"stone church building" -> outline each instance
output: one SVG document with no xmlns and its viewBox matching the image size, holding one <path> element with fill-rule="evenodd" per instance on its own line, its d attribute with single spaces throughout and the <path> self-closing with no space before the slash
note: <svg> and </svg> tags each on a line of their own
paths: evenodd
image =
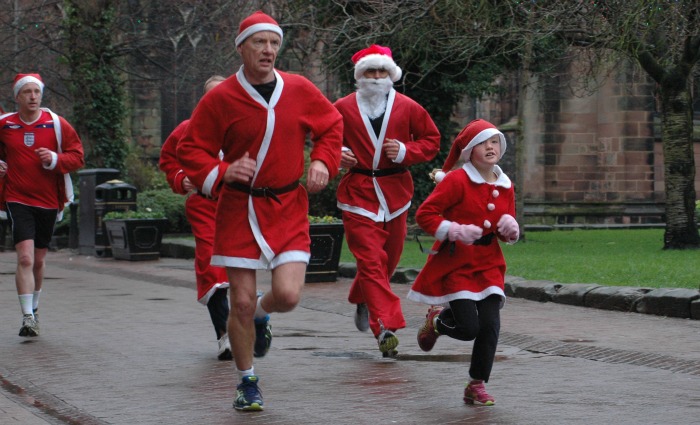
<svg viewBox="0 0 700 425">
<path fill-rule="evenodd" d="M 571 79 L 572 72 L 543 77 L 529 85 L 531 89 L 523 91 L 517 78 L 503 79 L 505 89 L 501 95 L 482 100 L 469 100 L 455 108 L 455 120 L 462 126 L 477 117 L 494 122 L 507 136 L 509 145 L 501 166 L 515 182 L 527 224 L 639 224 L 664 222 L 664 201 L 663 158 L 660 126 L 654 82 L 636 66 L 629 64 L 626 68 L 606 76 L 595 89 L 587 89 Z M 164 121 L 165 94 L 139 87 L 130 91 L 139 95 L 132 99 L 132 140 L 157 157 L 161 145 L 170 130 Z M 313 81 L 333 100 L 333 79 L 321 74 L 320 68 L 307 65 L 300 71 Z M 700 163 L 700 102 L 695 103 L 695 165 Z M 522 107 L 522 140 L 517 139 L 518 106 Z M 522 169 L 516 168 L 516 147 L 522 150 Z M 696 171 L 695 184 L 698 199 L 700 199 L 700 172 Z M 699 88 L 696 83 L 694 98 L 700 98 Z"/>
<path fill-rule="evenodd" d="M 655 84 L 639 67 L 629 66 L 602 79 L 595 91 L 588 90 L 567 79 L 567 75 L 542 78 L 522 95 L 517 81 L 511 81 L 513 87 L 502 97 L 474 103 L 471 108 L 465 108 L 460 118 L 466 121 L 476 116 L 491 120 L 508 135 L 509 148 L 504 159 L 504 171 L 514 179 L 524 202 L 522 207 L 528 223 L 556 224 L 590 224 L 605 223 L 636 224 L 664 222 L 664 172 L 660 122 L 655 94 Z M 695 112 L 694 150 L 696 169 L 695 181 L 696 197 L 700 200 L 700 103 L 697 83 L 694 90 Z M 523 101 L 523 140 L 516 140 L 517 104 Z M 522 169 L 515 171 L 515 148 L 518 144 L 522 150 Z"/>
</svg>

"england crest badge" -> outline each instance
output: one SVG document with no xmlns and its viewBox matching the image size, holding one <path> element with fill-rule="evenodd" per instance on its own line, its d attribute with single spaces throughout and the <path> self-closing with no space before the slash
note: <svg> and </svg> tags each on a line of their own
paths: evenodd
<svg viewBox="0 0 700 425">
<path fill-rule="evenodd" d="M 35 137 L 34 133 L 25 133 L 24 136 L 24 142 L 25 146 L 30 147 L 31 147 L 34 145 L 35 141 Z"/>
</svg>

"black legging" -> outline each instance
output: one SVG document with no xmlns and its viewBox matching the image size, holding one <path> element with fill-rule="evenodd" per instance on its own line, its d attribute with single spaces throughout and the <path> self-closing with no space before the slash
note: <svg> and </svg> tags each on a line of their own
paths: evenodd
<svg viewBox="0 0 700 425">
<path fill-rule="evenodd" d="M 502 299 L 499 295 L 492 295 L 481 301 L 462 299 L 455 300 L 450 302 L 450 307 L 443 310 L 440 314 L 437 321 L 437 330 L 442 335 L 446 335 L 458 340 L 467 341 L 474 340 L 471 362 L 469 373 L 471 378 L 483 380 L 488 383 L 495 356 L 500 330 L 500 310 Z"/>
<path fill-rule="evenodd" d="M 227 332 L 227 326 L 226 326 L 229 313 L 229 303 L 227 295 L 227 288 L 217 289 L 212 295 L 207 303 L 207 307 L 218 339 Z"/>
</svg>

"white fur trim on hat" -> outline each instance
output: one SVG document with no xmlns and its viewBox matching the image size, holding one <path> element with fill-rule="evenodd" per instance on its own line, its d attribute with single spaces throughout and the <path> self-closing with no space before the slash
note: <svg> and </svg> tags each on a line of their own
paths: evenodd
<svg viewBox="0 0 700 425">
<path fill-rule="evenodd" d="M 237 47 L 247 39 L 247 38 L 255 33 L 263 31 L 270 31 L 275 33 L 279 35 L 281 40 L 283 38 L 283 34 L 282 29 L 278 26 L 273 24 L 267 23 L 260 23 L 248 27 L 236 37 L 235 42 Z"/>
<path fill-rule="evenodd" d="M 460 155 L 461 159 L 466 162 L 470 162 L 471 152 L 475 146 L 487 140 L 494 135 L 498 135 L 501 149 L 500 155 L 499 159 L 503 157 L 507 147 L 505 136 L 498 129 L 494 128 L 486 128 L 476 135 L 467 145 L 462 151 Z"/>
<path fill-rule="evenodd" d="M 355 65 L 354 76 L 356 80 L 363 78 L 364 72 L 368 69 L 384 69 L 388 72 L 392 82 L 398 81 L 402 75 L 402 70 L 389 56 L 380 54 L 369 54 L 360 59 Z"/>
<path fill-rule="evenodd" d="M 41 80 L 35 77 L 30 75 L 26 75 L 16 81 L 13 87 L 14 97 L 16 97 L 23 86 L 29 83 L 33 83 L 37 84 L 43 95 L 44 84 Z"/>
</svg>

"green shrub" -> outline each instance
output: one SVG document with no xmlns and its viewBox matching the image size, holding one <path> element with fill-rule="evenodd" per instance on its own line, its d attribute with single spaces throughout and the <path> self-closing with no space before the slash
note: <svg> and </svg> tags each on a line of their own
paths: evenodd
<svg viewBox="0 0 700 425">
<path fill-rule="evenodd" d="M 169 189 L 153 189 L 137 193 L 137 211 L 144 211 L 149 209 L 155 212 L 162 212 L 169 222 L 167 232 L 172 233 L 187 233 L 191 232 L 191 228 L 185 214 L 185 205 L 186 197 L 173 192 Z"/>
<path fill-rule="evenodd" d="M 154 211 L 148 208 L 141 210 L 113 211 L 106 213 L 102 220 L 106 221 L 116 219 L 159 219 L 166 218 L 165 214 L 161 211 Z"/>
<path fill-rule="evenodd" d="M 123 175 L 122 179 L 137 188 L 139 193 L 153 189 L 164 189 L 168 188 L 164 173 L 161 172 L 155 159 L 148 158 L 143 148 L 139 146 L 131 146 L 127 155 L 124 168 L 122 171 Z"/>
<path fill-rule="evenodd" d="M 340 224 L 342 223 L 342 219 L 332 216 L 328 215 L 324 216 L 319 216 L 309 215 L 308 217 L 310 224 Z"/>
</svg>

